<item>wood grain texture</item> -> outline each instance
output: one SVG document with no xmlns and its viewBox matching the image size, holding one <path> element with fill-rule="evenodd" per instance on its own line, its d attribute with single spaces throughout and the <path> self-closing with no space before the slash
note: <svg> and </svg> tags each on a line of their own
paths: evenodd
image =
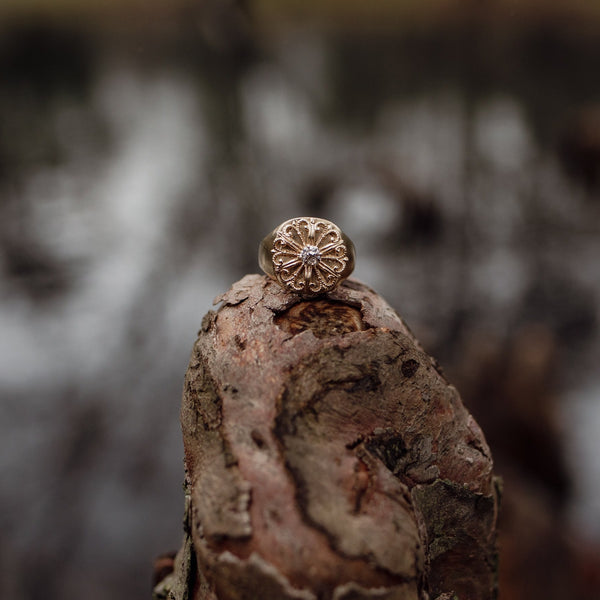
<svg viewBox="0 0 600 600">
<path fill-rule="evenodd" d="M 249 274 L 218 299 L 222 306 L 205 317 L 186 374 L 181 416 L 185 454 L 191 568 L 178 567 L 187 579 L 186 598 L 197 600 L 278 599 L 335 600 L 419 600 L 456 597 L 467 600 L 491 600 L 496 594 L 496 523 L 498 503 L 490 453 L 483 434 L 433 360 L 422 349 L 398 315 L 374 291 L 352 279 L 324 298 L 305 302 L 284 292 L 267 277 Z M 164 597 L 183 599 L 183 592 L 166 591 Z"/>
</svg>

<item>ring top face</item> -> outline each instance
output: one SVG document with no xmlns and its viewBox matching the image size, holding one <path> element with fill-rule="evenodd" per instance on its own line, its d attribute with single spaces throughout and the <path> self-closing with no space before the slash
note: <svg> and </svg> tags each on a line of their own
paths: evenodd
<svg viewBox="0 0 600 600">
<path fill-rule="evenodd" d="M 349 240 L 336 225 L 327 220 L 309 217 L 292 219 L 282 224 L 275 230 L 271 250 L 274 277 L 285 290 L 305 296 L 315 296 L 332 290 L 352 271 L 354 262 L 353 249 Z"/>
</svg>

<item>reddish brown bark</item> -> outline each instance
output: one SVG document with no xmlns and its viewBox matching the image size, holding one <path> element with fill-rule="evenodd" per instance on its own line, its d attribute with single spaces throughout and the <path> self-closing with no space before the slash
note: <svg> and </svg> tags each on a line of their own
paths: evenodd
<svg viewBox="0 0 600 600">
<path fill-rule="evenodd" d="M 220 298 L 221 308 L 205 316 L 186 376 L 181 416 L 184 440 L 188 502 L 187 541 L 179 555 L 174 579 L 180 582 L 162 597 L 199 599 L 316 599 L 355 600 L 372 598 L 405 600 L 453 598 L 485 600 L 495 597 L 496 581 L 495 530 L 498 504 L 490 454 L 482 432 L 432 359 L 426 355 L 400 318 L 376 293 L 352 279 L 323 299 L 304 301 L 287 294 L 265 277 L 250 274 Z"/>
</svg>

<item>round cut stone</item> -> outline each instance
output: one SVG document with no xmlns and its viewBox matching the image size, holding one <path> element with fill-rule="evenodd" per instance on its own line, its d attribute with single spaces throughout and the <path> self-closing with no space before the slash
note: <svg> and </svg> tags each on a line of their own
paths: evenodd
<svg viewBox="0 0 600 600">
<path fill-rule="evenodd" d="M 300 257 L 303 264 L 307 264 L 311 266 L 317 265 L 321 259 L 321 255 L 318 247 L 314 245 L 307 245 L 301 250 Z"/>
</svg>

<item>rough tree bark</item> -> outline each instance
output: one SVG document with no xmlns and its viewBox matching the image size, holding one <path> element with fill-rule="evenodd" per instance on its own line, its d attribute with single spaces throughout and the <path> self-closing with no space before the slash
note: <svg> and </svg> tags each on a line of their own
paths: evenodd
<svg viewBox="0 0 600 600">
<path fill-rule="evenodd" d="M 364 600 L 369 599 L 402 600 L 487 600 L 496 597 L 496 525 L 498 501 L 490 454 L 484 435 L 434 361 L 424 352 L 401 319 L 376 293 L 352 278 L 325 298 L 305 301 L 285 293 L 266 277 L 249 274 L 218 299 L 222 307 L 205 315 L 186 375 L 181 415 L 186 465 L 186 540 L 175 561 L 175 571 L 155 589 L 155 596 L 177 600 Z"/>
</svg>

